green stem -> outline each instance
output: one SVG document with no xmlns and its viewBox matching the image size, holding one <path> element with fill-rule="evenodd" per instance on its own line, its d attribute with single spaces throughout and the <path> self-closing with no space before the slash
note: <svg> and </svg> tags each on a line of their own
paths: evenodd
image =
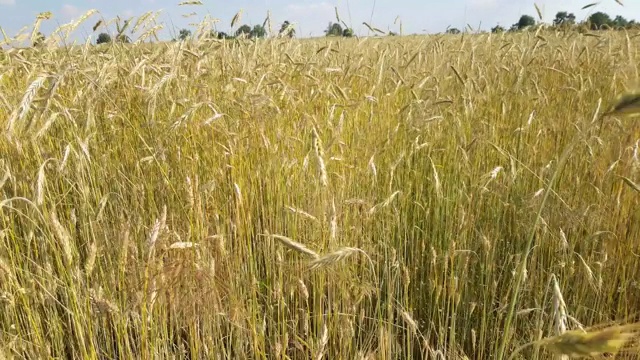
<svg viewBox="0 0 640 360">
<path fill-rule="evenodd" d="M 510 336 L 510 329 L 517 300 L 527 262 L 529 252 L 532 246 L 538 224 L 549 195 L 556 180 L 562 171 L 576 142 L 574 140 L 564 151 L 559 161 L 558 166 L 553 175 L 546 189 L 541 203 L 535 218 L 534 223 L 530 232 L 524 254 L 518 270 L 516 281 L 505 324 L 504 335 L 502 339 L 498 355 L 497 360 L 502 360 L 505 352 L 506 345 Z"/>
</svg>

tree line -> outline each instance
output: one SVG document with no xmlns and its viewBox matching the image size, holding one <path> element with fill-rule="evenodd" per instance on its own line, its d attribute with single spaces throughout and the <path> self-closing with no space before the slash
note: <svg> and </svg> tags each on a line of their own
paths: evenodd
<svg viewBox="0 0 640 360">
<path fill-rule="evenodd" d="M 263 25 L 255 25 L 253 28 L 246 24 L 239 27 L 232 35 L 225 32 L 212 32 L 211 36 L 220 39 L 251 38 L 266 38 L 267 32 Z M 330 22 L 327 28 L 324 32 L 326 36 L 334 36 L 351 37 L 355 35 L 352 28 L 344 27 L 338 23 Z M 295 29 L 291 23 L 288 20 L 283 22 L 278 33 L 278 37 L 287 37 L 291 38 L 295 37 Z M 191 31 L 187 29 L 181 29 L 178 38 L 180 40 L 186 40 L 191 37 Z"/>
<path fill-rule="evenodd" d="M 607 30 L 640 29 L 640 24 L 634 20 L 629 20 L 622 16 L 618 15 L 612 18 L 609 14 L 602 12 L 595 12 L 583 21 L 578 22 L 574 13 L 563 11 L 558 11 L 552 23 L 552 27 L 565 30 L 581 28 L 595 31 L 600 30 Z M 507 31 L 520 31 L 529 28 L 535 28 L 543 23 L 537 23 L 533 16 L 529 15 L 522 15 L 518 22 L 514 23 L 508 30 L 501 26 L 497 25 L 491 29 L 491 32 L 496 33 Z"/>
<path fill-rule="evenodd" d="M 250 25 L 244 24 L 238 28 L 235 32 L 229 33 L 222 31 L 211 30 L 208 35 L 207 38 L 226 39 L 231 40 L 239 38 L 248 38 L 252 39 L 257 38 L 263 38 L 267 36 L 267 32 L 264 25 L 256 25 L 252 27 Z M 290 38 L 295 37 L 295 29 L 289 21 L 283 21 L 277 36 Z M 184 41 L 190 39 L 193 35 L 190 29 L 183 28 L 179 30 L 177 37 L 173 38 L 172 41 Z M 95 44 L 102 44 L 109 43 L 113 41 L 112 37 L 107 33 L 104 32 L 99 34 Z M 117 36 L 114 41 L 128 43 L 130 39 Z"/>
<path fill-rule="evenodd" d="M 567 11 L 558 11 L 551 24 L 553 28 L 565 30 L 574 29 L 607 30 L 640 29 L 640 24 L 633 19 L 629 20 L 620 15 L 613 17 L 603 12 L 595 12 L 583 21 L 577 21 L 575 14 Z M 263 38 L 268 35 L 264 24 L 251 26 L 244 24 L 231 33 L 213 30 L 208 34 L 208 38 L 225 39 L 231 40 L 241 38 Z M 521 31 L 527 29 L 535 29 L 544 24 L 530 15 L 522 15 L 517 22 L 511 25 L 508 29 L 498 24 L 491 29 L 491 33 L 512 32 Z M 100 33 L 96 40 L 96 44 L 103 44 L 112 42 L 129 43 L 131 39 L 123 33 L 129 24 L 126 20 L 124 26 L 118 25 L 117 35 L 113 37 L 105 32 Z M 330 22 L 324 32 L 326 37 L 354 37 L 354 31 L 343 22 L 339 23 Z M 278 37 L 294 38 L 296 34 L 294 25 L 288 21 L 284 21 L 278 32 Z M 192 31 L 182 28 L 172 41 L 185 41 L 192 37 Z M 39 31 L 32 45 L 38 46 L 44 42 L 45 36 Z M 457 34 L 462 31 L 454 27 L 448 27 L 445 32 L 449 34 Z M 393 36 L 398 34 L 389 31 L 388 35 Z M 381 30 L 373 29 L 379 32 Z"/>
<path fill-rule="evenodd" d="M 241 38 L 247 38 L 252 39 L 259 38 L 263 38 L 267 36 L 267 32 L 264 25 L 256 25 L 252 26 L 245 24 L 238 28 L 234 33 L 212 30 L 207 37 L 212 38 L 231 40 Z M 326 36 L 354 37 L 354 30 L 346 26 L 343 28 L 342 24 L 330 22 L 327 28 L 324 32 Z M 295 27 L 287 20 L 282 23 L 277 36 L 292 38 L 296 36 Z M 176 38 L 171 41 L 186 41 L 192 37 L 192 32 L 188 29 L 184 28 L 179 30 Z M 111 43 L 112 39 L 110 35 L 106 33 L 100 33 L 96 40 L 96 44 Z M 116 41 L 125 43 L 129 42 L 129 38 L 116 37 Z"/>
</svg>

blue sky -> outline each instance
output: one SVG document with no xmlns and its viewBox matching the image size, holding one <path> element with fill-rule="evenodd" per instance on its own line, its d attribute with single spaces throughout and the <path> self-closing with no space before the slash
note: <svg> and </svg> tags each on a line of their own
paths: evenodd
<svg viewBox="0 0 640 360">
<path fill-rule="evenodd" d="M 267 14 L 270 10 L 274 31 L 278 30 L 280 23 L 285 20 L 295 23 L 298 36 L 321 36 L 330 21 L 335 21 L 334 7 L 338 7 L 339 14 L 347 24 L 351 24 L 358 35 L 367 35 L 367 28 L 361 23 L 365 21 L 385 31 L 399 31 L 399 23 L 393 23 L 398 17 L 402 21 L 404 34 L 442 32 L 449 26 L 463 28 L 466 24 L 487 29 L 498 24 L 507 27 L 516 22 L 521 14 L 529 14 L 537 17 L 534 2 L 542 9 L 544 22 L 551 22 L 557 11 L 566 10 L 575 13 L 579 21 L 585 18 L 593 11 L 604 11 L 613 16 L 622 15 L 630 19 L 640 20 L 640 0 L 623 0 L 624 7 L 612 0 L 602 0 L 597 6 L 584 10 L 579 9 L 594 0 L 448 0 L 444 1 L 412 0 L 250 0 L 223 1 L 202 0 L 204 6 L 178 6 L 179 0 L 62 0 L 58 2 L 42 0 L 0 0 L 0 26 L 11 37 L 25 26 L 30 26 L 39 12 L 51 11 L 54 17 L 43 24 L 42 28 L 45 35 L 53 29 L 78 17 L 90 9 L 96 9 L 101 13 L 93 15 L 84 27 L 78 29 L 73 38 L 81 41 L 91 34 L 91 28 L 101 16 L 109 20 L 118 15 L 125 18 L 139 15 L 145 12 L 162 10 L 157 20 L 165 24 L 164 37 L 171 36 L 170 32 L 196 22 L 206 14 L 221 21 L 215 25 L 222 31 L 228 31 L 232 17 L 241 9 L 243 10 L 241 23 L 262 24 Z M 181 16 L 193 12 L 199 14 L 188 18 Z"/>
</svg>

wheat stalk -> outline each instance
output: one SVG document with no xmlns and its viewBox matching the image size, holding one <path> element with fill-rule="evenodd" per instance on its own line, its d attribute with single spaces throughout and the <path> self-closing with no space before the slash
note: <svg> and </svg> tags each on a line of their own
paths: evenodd
<svg viewBox="0 0 640 360">
<path fill-rule="evenodd" d="M 161 217 L 155 221 L 148 238 L 147 243 L 150 253 L 153 253 L 154 248 L 159 236 L 164 229 L 166 225 L 167 210 L 167 206 L 164 204 L 162 211 Z"/>
<path fill-rule="evenodd" d="M 89 248 L 89 252 L 86 259 L 84 268 L 85 272 L 85 278 L 89 278 L 94 270 L 97 253 L 98 249 L 97 244 L 94 240 L 92 243 L 91 241 Z"/>
<path fill-rule="evenodd" d="M 325 356 L 327 348 L 329 337 L 329 333 L 328 331 L 326 315 L 324 316 L 323 317 L 323 322 L 322 333 L 319 344 L 317 352 L 317 354 L 315 357 L 316 360 L 320 360 Z"/>
<path fill-rule="evenodd" d="M 315 252 L 311 250 L 304 245 L 289 238 L 285 236 L 272 234 L 270 235 L 264 235 L 261 236 L 267 236 L 275 239 L 279 241 L 284 245 L 289 248 L 298 252 L 306 254 L 315 259 L 319 259 L 319 255 Z"/>
<path fill-rule="evenodd" d="M 54 210 L 50 214 L 50 218 L 52 225 L 54 234 L 55 234 L 62 248 L 62 253 L 67 265 L 70 266 L 73 264 L 74 256 L 74 248 L 71 237 L 67 230 L 60 222 Z"/>
<path fill-rule="evenodd" d="M 301 215 L 306 218 L 312 220 L 316 222 L 319 222 L 319 219 L 311 214 L 303 210 L 289 206 L 286 207 L 286 208 L 293 213 Z"/>
<path fill-rule="evenodd" d="M 315 270 L 327 267 L 335 264 L 344 260 L 352 255 L 358 253 L 362 253 L 366 255 L 366 253 L 360 249 L 356 248 L 348 247 L 343 247 L 331 253 L 319 257 L 309 263 L 309 270 Z"/>
<path fill-rule="evenodd" d="M 39 89 L 44 85 L 45 81 L 49 78 L 49 74 L 42 74 L 37 77 L 28 87 L 24 95 L 23 96 L 19 106 L 12 114 L 8 122 L 7 131 L 10 137 L 13 132 L 15 127 L 16 121 L 22 120 L 25 116 L 30 108 L 35 97 Z"/>
<path fill-rule="evenodd" d="M 313 145 L 318 165 L 320 174 L 320 182 L 323 187 L 328 187 L 328 176 L 324 159 L 324 150 L 322 146 L 322 142 L 319 136 L 315 127 L 315 125 L 312 129 L 313 141 Z"/>
</svg>

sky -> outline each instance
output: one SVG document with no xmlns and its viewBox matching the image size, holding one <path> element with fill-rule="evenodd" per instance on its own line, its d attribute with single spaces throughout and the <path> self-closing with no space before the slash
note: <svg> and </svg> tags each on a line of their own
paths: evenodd
<svg viewBox="0 0 640 360">
<path fill-rule="evenodd" d="M 241 24 L 262 24 L 270 11 L 273 31 L 277 32 L 282 22 L 287 20 L 295 24 L 297 37 L 322 36 L 329 23 L 336 20 L 335 7 L 343 21 L 352 27 L 357 35 L 368 35 L 364 21 L 384 31 L 399 32 L 401 21 L 404 34 L 419 34 L 443 32 L 449 26 L 461 29 L 468 24 L 475 29 L 487 30 L 498 24 L 506 28 L 517 21 L 521 15 L 526 14 L 537 17 L 534 1 L 542 12 L 544 22 L 550 23 L 558 11 L 572 11 L 580 21 L 596 11 L 604 11 L 612 16 L 621 15 L 629 19 L 640 20 L 640 0 L 622 0 L 624 7 L 613 0 L 602 0 L 595 6 L 584 10 L 580 8 L 595 0 L 366 0 L 216 0 L 202 0 L 203 6 L 177 5 L 182 0 L 61 0 L 57 2 L 49 0 L 0 0 L 0 27 L 10 36 L 14 36 L 25 26 L 31 27 L 38 13 L 49 11 L 53 14 L 52 18 L 43 22 L 41 29 L 45 35 L 52 30 L 81 16 L 91 8 L 100 11 L 88 19 L 85 25 L 78 28 L 71 38 L 81 42 L 91 36 L 93 40 L 98 34 L 93 32 L 91 28 L 101 17 L 108 20 L 119 16 L 123 18 L 136 17 L 148 11 L 161 11 L 156 20 L 166 26 L 161 35 L 165 38 L 172 38 L 180 28 L 194 29 L 193 23 L 199 22 L 205 15 L 220 20 L 216 24 L 217 30 L 229 32 L 231 20 L 238 11 L 242 10 Z M 194 12 L 198 14 L 190 17 L 182 16 Z"/>
</svg>

